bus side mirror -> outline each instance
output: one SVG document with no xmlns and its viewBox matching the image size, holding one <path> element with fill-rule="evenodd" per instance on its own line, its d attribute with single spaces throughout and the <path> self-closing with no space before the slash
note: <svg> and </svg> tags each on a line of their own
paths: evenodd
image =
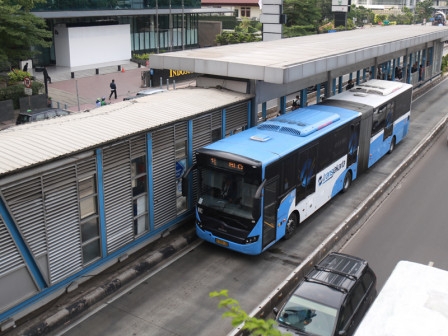
<svg viewBox="0 0 448 336">
<path fill-rule="evenodd" d="M 261 214 L 261 199 L 262 191 L 266 182 L 266 180 L 264 180 L 260 185 L 257 190 L 254 196 L 252 207 L 252 217 L 254 220 L 258 220 Z"/>
<path fill-rule="evenodd" d="M 260 202 L 260 198 L 255 197 L 253 200 L 252 211 L 252 218 L 257 221 L 260 216 L 261 209 Z"/>
<path fill-rule="evenodd" d="M 188 177 L 184 176 L 182 176 L 181 180 L 182 196 L 186 197 L 188 194 Z"/>
<path fill-rule="evenodd" d="M 193 165 L 185 171 L 181 178 L 181 182 L 182 194 L 184 197 L 188 196 L 189 176 L 189 175 L 192 170 L 197 168 L 197 165 L 195 164 Z"/>
</svg>

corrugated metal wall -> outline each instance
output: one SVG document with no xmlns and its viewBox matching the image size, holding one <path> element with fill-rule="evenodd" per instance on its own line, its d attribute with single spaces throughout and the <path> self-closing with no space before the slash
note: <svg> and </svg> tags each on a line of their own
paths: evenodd
<svg viewBox="0 0 448 336">
<path fill-rule="evenodd" d="M 157 229 L 176 217 L 176 199 L 175 191 L 176 187 L 175 180 L 175 126 L 171 126 L 157 131 L 153 133 L 153 168 L 154 206 L 154 228 Z"/>
</svg>

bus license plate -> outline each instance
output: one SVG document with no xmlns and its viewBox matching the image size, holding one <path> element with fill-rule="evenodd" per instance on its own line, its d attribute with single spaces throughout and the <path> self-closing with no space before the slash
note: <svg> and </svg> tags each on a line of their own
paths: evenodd
<svg viewBox="0 0 448 336">
<path fill-rule="evenodd" d="M 228 247 L 228 245 L 229 245 L 227 241 L 224 241 L 220 239 L 216 238 L 215 240 L 216 244 L 222 245 L 223 246 Z"/>
</svg>

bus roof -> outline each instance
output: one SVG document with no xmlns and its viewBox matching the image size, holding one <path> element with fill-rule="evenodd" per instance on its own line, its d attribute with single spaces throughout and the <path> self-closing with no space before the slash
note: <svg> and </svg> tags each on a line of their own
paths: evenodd
<svg viewBox="0 0 448 336">
<path fill-rule="evenodd" d="M 349 90 L 328 98 L 328 100 L 349 100 L 354 102 L 376 107 L 380 106 L 384 103 L 389 100 L 392 93 L 400 93 L 412 89 L 412 85 L 396 81 L 374 80 L 370 80 L 360 84 Z"/>
<path fill-rule="evenodd" d="M 407 261 L 399 261 L 392 273 L 356 331 L 355 336 L 395 336 L 448 335 L 448 271 L 429 266 Z"/>
<path fill-rule="evenodd" d="M 289 113 L 264 122 L 259 125 L 206 146 L 206 149 L 229 152 L 267 164 L 312 141 L 322 135 L 356 118 L 361 115 L 361 113 L 337 107 L 321 105 L 312 105 Z"/>
</svg>

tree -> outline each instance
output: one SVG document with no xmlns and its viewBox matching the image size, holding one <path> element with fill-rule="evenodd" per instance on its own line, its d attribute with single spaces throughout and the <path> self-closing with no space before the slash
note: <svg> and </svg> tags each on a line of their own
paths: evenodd
<svg viewBox="0 0 448 336">
<path fill-rule="evenodd" d="M 350 10 L 348 13 L 348 18 L 354 20 L 352 19 L 356 19 L 356 25 L 361 26 L 365 23 L 373 23 L 374 18 L 375 14 L 373 13 L 371 9 L 366 8 L 362 6 L 356 7 L 356 5 L 351 5 Z"/>
<path fill-rule="evenodd" d="M 284 0 L 283 5 L 283 13 L 286 14 L 287 20 L 284 31 L 284 36 L 290 37 L 313 34 L 317 32 L 317 28 L 321 19 L 321 13 L 320 8 L 317 4 L 318 0 Z"/>
<path fill-rule="evenodd" d="M 36 2 L 32 0 L 0 0 L 0 64 L 4 64 L 8 63 L 17 64 L 21 60 L 30 58 L 39 52 L 33 47 L 50 47 L 51 43 L 52 33 L 48 30 L 44 20 L 35 16 L 29 12 L 34 6 Z"/>
<path fill-rule="evenodd" d="M 224 317 L 230 317 L 232 320 L 232 326 L 237 327 L 243 323 L 244 323 L 243 329 L 249 332 L 251 336 L 288 336 L 291 334 L 282 334 L 279 330 L 275 328 L 275 321 L 271 319 L 267 320 L 267 321 L 253 317 L 250 317 L 240 306 L 237 300 L 228 297 L 228 290 L 222 290 L 219 292 L 212 292 L 208 295 L 211 297 L 219 297 L 224 298 L 219 302 L 218 308 L 224 308 L 228 310 L 221 315 Z"/>
<path fill-rule="evenodd" d="M 223 33 L 216 36 L 216 42 L 221 45 L 234 44 L 246 42 L 254 42 L 261 41 L 261 37 L 258 35 L 259 29 L 256 27 L 260 27 L 258 22 L 249 20 L 248 18 L 244 18 L 239 25 L 235 27 L 234 31 L 224 31 Z"/>
<path fill-rule="evenodd" d="M 424 1 L 417 2 L 415 10 L 416 18 L 417 22 L 423 22 L 424 19 L 429 19 L 432 15 L 434 13 L 433 2 L 432 0 L 422 0 Z"/>
</svg>

